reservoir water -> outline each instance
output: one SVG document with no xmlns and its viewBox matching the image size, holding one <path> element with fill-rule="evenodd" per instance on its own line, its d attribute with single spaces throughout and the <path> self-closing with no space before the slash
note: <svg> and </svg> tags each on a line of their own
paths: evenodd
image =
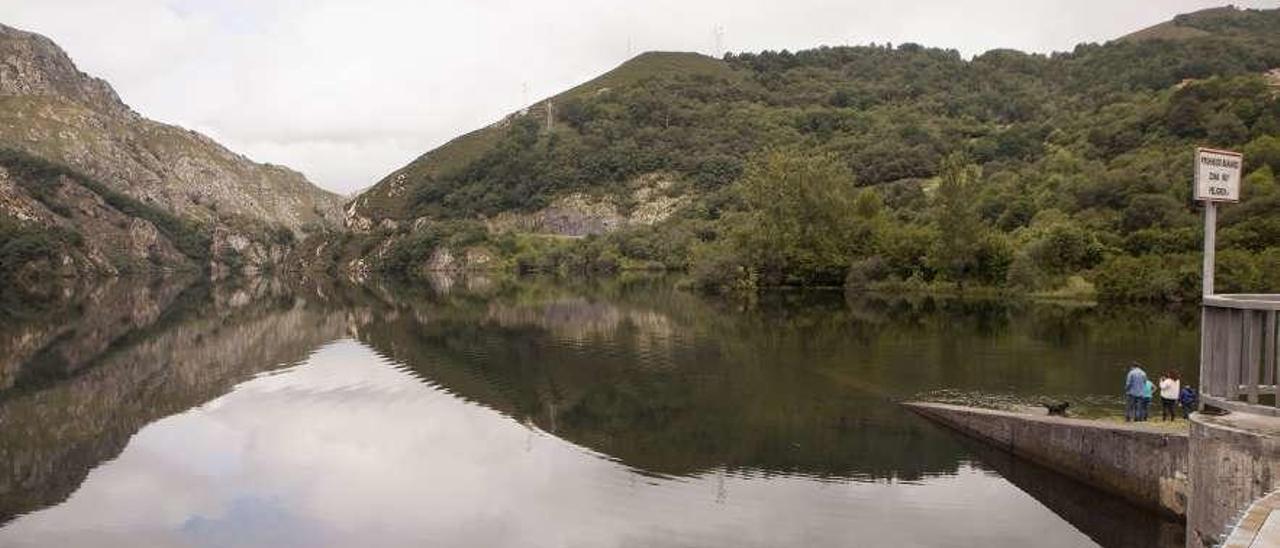
<svg viewBox="0 0 1280 548">
<path fill-rule="evenodd" d="M 778 292 L 752 300 L 710 298 L 677 289 L 669 278 L 625 277 L 598 280 L 448 278 L 415 285 L 297 286 L 259 279 L 220 286 L 117 282 L 95 288 L 64 306 L 10 304 L 0 328 L 0 547 L 691 546 L 1181 546 L 1181 527 L 1059 476 L 963 439 L 902 410 L 895 402 L 916 397 L 1012 406 L 1067 399 L 1080 414 L 1106 416 L 1118 411 L 1125 364 L 1138 359 L 1153 373 L 1175 368 L 1194 384 L 1198 311 L 916 297 L 871 297 L 832 292 Z"/>
</svg>

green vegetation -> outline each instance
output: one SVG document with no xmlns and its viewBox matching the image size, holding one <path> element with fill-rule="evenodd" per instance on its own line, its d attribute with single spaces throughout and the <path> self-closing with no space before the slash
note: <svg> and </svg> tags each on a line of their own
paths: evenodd
<svg viewBox="0 0 1280 548">
<path fill-rule="evenodd" d="M 0 215 L 0 284 L 8 284 L 14 281 L 12 277 L 17 274 L 21 267 L 30 263 L 54 260 L 59 249 L 78 248 L 83 245 L 83 236 L 78 233 L 54 227 L 44 227 L 20 223 L 6 216 Z"/>
<path fill-rule="evenodd" d="M 1280 291 L 1272 265 L 1280 251 L 1280 200 L 1275 181 L 1280 165 L 1280 93 L 1262 74 L 1280 64 L 1280 10 L 1217 9 L 1180 16 L 1171 23 L 1106 44 L 1081 44 L 1072 51 L 1044 56 L 997 49 L 967 60 L 954 51 L 902 44 L 727 55 L 723 61 L 689 54 L 646 54 L 591 82 L 552 99 L 549 125 L 546 101 L 504 123 L 469 135 L 466 155 L 446 144 L 371 189 L 363 214 L 381 218 L 469 221 L 505 212 L 536 211 L 569 191 L 612 198 L 626 212 L 638 175 L 668 173 L 677 181 L 671 192 L 691 198 L 679 212 L 655 226 L 624 229 L 605 236 L 577 241 L 583 249 L 527 250 L 522 264 L 590 269 L 597 257 L 604 269 L 642 266 L 688 269 L 697 285 L 722 289 L 785 285 L 848 285 L 852 287 L 969 291 L 985 288 L 1054 295 L 1089 293 L 1113 300 L 1178 300 L 1195 297 L 1200 233 L 1198 205 L 1190 200 L 1191 154 L 1197 144 L 1242 150 L 1246 155 L 1245 203 L 1224 208 L 1220 221 L 1221 291 Z M 395 207 L 378 207 L 393 181 L 407 192 Z M 400 257 L 405 264 L 417 263 L 430 246 L 418 241 L 421 248 Z"/>
<path fill-rule="evenodd" d="M 524 114 L 461 136 L 423 155 L 386 178 L 360 198 L 375 215 L 408 219 L 425 210 L 443 210 L 428 203 L 433 197 L 457 192 L 477 196 L 488 194 L 476 181 L 466 181 L 467 177 L 488 177 L 490 170 L 518 171 L 543 161 L 518 154 L 504 160 L 503 155 L 491 152 L 504 146 L 507 153 L 532 148 L 523 152 L 549 154 L 562 164 L 567 160 L 576 165 L 567 174 L 572 181 L 557 181 L 554 188 L 544 189 L 553 192 L 572 186 L 593 186 L 603 181 L 590 179 L 590 175 L 627 169 L 628 157 L 641 143 L 632 139 L 609 152 L 601 151 L 590 158 L 573 158 L 572 153 L 598 149 L 618 134 L 602 123 L 594 123 L 594 135 L 584 136 L 579 123 L 599 115 L 595 108 L 601 97 L 617 92 L 627 94 L 663 79 L 715 84 L 740 78 L 740 74 L 726 64 L 695 53 L 649 52 L 640 55 L 623 65 L 582 85 L 529 108 Z M 474 204 L 458 200 L 463 209 L 455 213 L 471 214 L 479 210 L 489 211 L 513 205 L 525 209 L 538 205 L 516 197 L 502 203 L 503 191 L 494 191 L 486 203 Z M 553 131 L 563 141 L 547 142 L 535 148 L 528 134 L 545 122 L 549 103 L 556 119 Z M 415 199 L 407 201 L 387 191 L 403 177 L 417 190 Z M 499 183 L 503 188 L 520 184 L 533 189 L 541 183 L 536 176 L 516 173 L 519 180 L 513 184 Z M 621 119 L 614 128 L 625 133 L 630 122 Z M 655 103 L 667 99 L 649 93 L 648 103 Z M 612 114 L 629 115 L 615 107 L 608 107 Z M 423 182 L 442 187 L 435 190 L 423 187 Z M 718 159 L 707 159 L 711 170 Z M 565 177 L 554 168 L 549 173 Z M 478 161 L 488 167 L 471 166 Z"/>
</svg>

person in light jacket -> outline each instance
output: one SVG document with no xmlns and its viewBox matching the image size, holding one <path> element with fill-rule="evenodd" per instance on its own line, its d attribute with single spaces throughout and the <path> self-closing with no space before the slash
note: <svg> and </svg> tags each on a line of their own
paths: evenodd
<svg viewBox="0 0 1280 548">
<path fill-rule="evenodd" d="M 1145 371 L 1141 368 L 1137 362 L 1133 362 L 1126 376 L 1125 386 L 1126 402 L 1126 412 L 1125 416 L 1126 422 L 1136 421 L 1140 420 L 1140 408 L 1147 381 L 1147 377 Z"/>
<path fill-rule="evenodd" d="M 1167 421 L 1176 420 L 1176 406 L 1178 402 L 1181 391 L 1181 386 L 1179 374 L 1176 370 L 1170 370 L 1161 378 L 1159 386 L 1159 391 L 1162 409 L 1162 420 Z"/>
</svg>

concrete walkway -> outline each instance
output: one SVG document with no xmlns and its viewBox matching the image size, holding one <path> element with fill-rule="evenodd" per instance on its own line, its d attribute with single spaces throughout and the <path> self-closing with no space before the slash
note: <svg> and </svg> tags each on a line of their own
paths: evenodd
<svg viewBox="0 0 1280 548">
<path fill-rule="evenodd" d="M 1280 548 L 1280 492 L 1276 492 L 1252 504 L 1239 523 L 1223 545 L 1223 548 Z"/>
</svg>

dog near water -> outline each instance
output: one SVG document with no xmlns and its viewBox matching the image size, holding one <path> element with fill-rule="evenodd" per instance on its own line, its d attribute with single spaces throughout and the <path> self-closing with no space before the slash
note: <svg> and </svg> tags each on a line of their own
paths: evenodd
<svg viewBox="0 0 1280 548">
<path fill-rule="evenodd" d="M 1059 403 L 1041 403 L 1048 411 L 1048 415 L 1053 416 L 1066 416 L 1068 407 L 1071 406 L 1069 402 L 1064 401 Z"/>
</svg>

